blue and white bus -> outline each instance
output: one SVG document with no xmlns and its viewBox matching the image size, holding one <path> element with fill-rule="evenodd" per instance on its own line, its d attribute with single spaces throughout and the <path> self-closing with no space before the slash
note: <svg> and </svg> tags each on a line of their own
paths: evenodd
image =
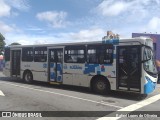
<svg viewBox="0 0 160 120">
<path fill-rule="evenodd" d="M 105 93 L 111 90 L 133 92 L 141 94 L 148 94 L 154 91 L 157 81 L 157 72 L 154 59 L 153 47 L 153 43 L 151 39 L 142 37 L 127 39 L 111 39 L 109 40 L 105 37 L 103 37 L 103 41 L 91 42 L 68 43 L 60 44 L 54 44 L 32 45 L 21 45 L 9 46 L 5 48 L 5 66 L 3 71 L 6 76 L 13 77 L 19 77 L 29 83 L 30 83 L 34 80 L 43 81 L 51 83 L 77 86 L 88 87 L 92 89 L 95 92 L 100 94 Z"/>
</svg>

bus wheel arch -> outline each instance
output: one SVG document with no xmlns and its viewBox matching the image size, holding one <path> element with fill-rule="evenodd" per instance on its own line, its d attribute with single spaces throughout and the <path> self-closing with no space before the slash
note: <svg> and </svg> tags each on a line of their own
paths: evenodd
<svg viewBox="0 0 160 120">
<path fill-rule="evenodd" d="M 99 94 L 105 94 L 109 93 L 110 89 L 110 84 L 108 79 L 104 76 L 100 75 L 95 75 L 97 76 L 92 77 L 90 84 L 91 88 L 91 90 Z"/>
<path fill-rule="evenodd" d="M 29 70 L 25 70 L 23 74 L 23 80 L 28 83 L 32 83 L 33 81 L 33 75 L 31 71 Z"/>
</svg>

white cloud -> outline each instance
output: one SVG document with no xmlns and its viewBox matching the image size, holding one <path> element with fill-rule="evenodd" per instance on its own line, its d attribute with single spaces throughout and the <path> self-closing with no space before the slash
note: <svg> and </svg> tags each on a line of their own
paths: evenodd
<svg viewBox="0 0 160 120">
<path fill-rule="evenodd" d="M 25 30 L 32 31 L 43 31 L 45 30 L 36 26 L 31 25 L 29 26 L 27 27 L 29 28 L 25 28 Z"/>
<path fill-rule="evenodd" d="M 15 29 L 14 28 L 6 24 L 5 23 L 0 21 L 0 32 L 4 33 L 11 32 Z"/>
<path fill-rule="evenodd" d="M 5 36 L 6 40 L 5 40 L 7 45 L 9 45 L 14 42 L 17 42 L 23 45 L 30 45 L 34 44 L 35 40 L 37 39 L 38 41 L 38 36 L 37 38 L 31 35 L 23 34 L 24 33 L 20 34 L 17 34 L 19 35 L 12 33 L 7 33 L 6 38 Z"/>
<path fill-rule="evenodd" d="M 20 15 L 19 14 L 18 12 L 11 11 L 11 15 L 12 17 L 16 17 Z"/>
<path fill-rule="evenodd" d="M 146 25 L 142 26 L 141 25 L 141 30 L 142 32 L 153 33 L 160 33 L 160 28 L 159 30 L 160 26 L 160 17 L 152 17 Z"/>
<path fill-rule="evenodd" d="M 148 26 L 151 30 L 156 30 L 160 28 L 160 18 L 158 17 L 154 17 L 149 21 Z"/>
<path fill-rule="evenodd" d="M 106 35 L 105 31 L 103 29 L 97 28 L 93 28 L 89 29 L 81 30 L 79 32 L 75 32 L 61 33 L 53 34 L 39 35 L 35 36 L 37 35 L 26 34 L 22 33 L 17 35 L 18 34 L 9 33 L 5 36 L 7 45 L 8 45 L 14 42 L 17 42 L 23 45 L 41 44 L 50 44 L 61 43 L 65 43 L 82 42 L 97 41 L 101 41 L 103 36 Z"/>
<path fill-rule="evenodd" d="M 5 35 L 6 40 L 5 40 L 7 45 L 9 45 L 14 42 L 17 42 L 23 45 L 27 45 L 42 44 L 49 44 L 53 43 L 52 44 L 64 42 L 64 40 L 66 40 L 64 36 L 56 37 L 58 36 L 52 35 L 34 35 L 22 33 L 17 34 L 19 35 L 12 33 L 7 33 L 6 37 Z"/>
<path fill-rule="evenodd" d="M 99 4 L 96 8 L 96 12 L 97 12 L 104 16 L 115 16 L 127 14 L 129 15 L 133 15 L 137 17 L 141 17 L 141 16 L 143 17 L 147 15 L 148 13 L 148 16 L 150 12 L 154 10 L 156 12 L 159 8 L 160 0 L 129 0 L 131 1 L 127 0 L 123 0 L 119 1 L 115 0 L 105 0 Z"/>
<path fill-rule="evenodd" d="M 155 1 L 159 6 L 160 4 L 160 0 L 155 0 Z"/>
<path fill-rule="evenodd" d="M 67 16 L 67 13 L 63 11 L 58 12 L 56 11 L 48 11 L 46 12 L 42 12 L 37 14 L 36 16 L 39 20 L 48 22 L 53 28 L 58 28 L 65 27 L 65 26 L 67 22 L 65 20 Z"/>
<path fill-rule="evenodd" d="M 0 0 L 0 17 L 9 16 L 10 14 L 11 7 L 4 2 L 4 0 Z"/>
<path fill-rule="evenodd" d="M 8 5 L 18 10 L 22 11 L 26 11 L 30 9 L 30 4 L 29 6 L 28 0 L 4 0 Z"/>
<path fill-rule="evenodd" d="M 97 13 L 95 19 L 96 22 L 102 24 L 99 24 L 99 27 L 107 30 L 117 31 L 115 33 L 121 34 L 119 35 L 122 37 L 131 37 L 131 34 L 134 32 L 149 32 L 156 33 L 156 32 L 160 33 L 160 19 L 159 15 L 160 7 L 160 0 L 104 0 L 98 4 L 93 10 L 92 8 L 92 13 Z M 96 19 L 97 15 L 99 15 L 98 18 L 99 19 Z"/>
<path fill-rule="evenodd" d="M 129 25 L 132 27 L 125 27 L 123 28 L 119 27 L 121 28 L 116 28 L 117 33 L 121 35 L 119 36 L 123 38 L 126 37 L 124 38 L 128 37 L 131 37 L 131 34 L 136 32 L 137 33 L 146 33 L 144 32 L 149 33 L 154 33 L 152 34 L 158 33 L 159 35 L 160 31 L 160 28 L 159 30 L 160 26 L 160 17 L 153 17 L 149 20 L 144 22 L 143 24 L 135 25 L 131 26 L 133 25 Z"/>
<path fill-rule="evenodd" d="M 30 7 L 27 1 L 29 0 L 0 0 L 0 17 L 4 17 L 14 15 L 12 16 L 16 16 L 19 14 L 17 12 L 13 11 L 13 7 L 14 8 L 21 11 L 25 11 L 29 10 Z"/>
<path fill-rule="evenodd" d="M 126 10 L 127 10 L 127 7 L 128 9 L 131 5 L 132 4 L 121 1 L 120 3 L 120 1 L 116 2 L 113 2 L 113 0 L 109 1 L 104 1 L 98 5 L 97 9 L 98 7 L 98 10 L 103 14 L 101 15 L 108 16 L 114 16 L 118 15 Z"/>
<path fill-rule="evenodd" d="M 104 35 L 105 35 L 105 31 L 103 29 L 97 28 L 92 28 L 94 29 L 90 29 L 82 30 L 77 33 L 73 33 L 69 36 L 71 37 L 73 41 L 85 42 L 86 41 L 96 41 L 101 40 Z"/>
</svg>

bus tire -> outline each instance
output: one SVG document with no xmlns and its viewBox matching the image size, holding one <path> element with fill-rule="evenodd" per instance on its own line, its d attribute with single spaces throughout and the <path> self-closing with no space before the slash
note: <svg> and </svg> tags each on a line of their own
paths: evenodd
<svg viewBox="0 0 160 120">
<path fill-rule="evenodd" d="M 103 77 L 96 77 L 93 82 L 93 91 L 96 93 L 101 94 L 105 94 L 109 93 L 110 89 L 110 86 L 108 80 Z"/>
<path fill-rule="evenodd" d="M 24 74 L 23 78 L 25 82 L 30 83 L 34 82 L 33 81 L 33 76 L 31 72 L 30 71 L 26 71 Z"/>
</svg>

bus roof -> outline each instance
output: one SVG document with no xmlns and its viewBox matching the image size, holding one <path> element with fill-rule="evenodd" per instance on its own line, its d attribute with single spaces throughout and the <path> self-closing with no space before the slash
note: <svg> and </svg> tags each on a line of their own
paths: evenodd
<svg viewBox="0 0 160 120">
<path fill-rule="evenodd" d="M 47 47 L 58 46 L 56 47 L 61 46 L 74 45 L 78 45 L 93 44 L 102 44 L 102 41 L 92 41 L 88 42 L 76 42 L 72 43 L 74 42 L 70 43 L 57 43 L 53 44 L 55 43 L 51 44 L 41 44 L 27 45 L 10 45 L 5 47 L 9 47 L 13 48 L 16 47 L 14 48 L 23 47 L 43 47 L 43 46 Z M 143 37 L 135 37 L 137 38 L 132 38 L 126 39 L 128 38 L 121 39 L 117 39 L 119 43 L 124 42 L 136 42 L 140 44 L 145 44 L 145 42 L 148 38 L 149 41 L 149 38 Z M 113 41 L 115 39 L 108 39 Z M 114 43 L 109 43 L 112 44 Z"/>
</svg>

